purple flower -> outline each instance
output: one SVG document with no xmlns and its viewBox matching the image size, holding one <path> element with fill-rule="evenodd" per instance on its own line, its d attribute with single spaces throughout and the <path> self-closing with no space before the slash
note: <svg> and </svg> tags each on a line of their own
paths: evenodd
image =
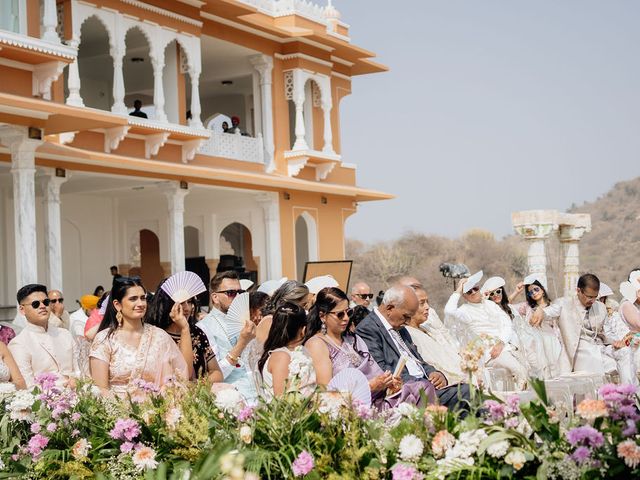
<svg viewBox="0 0 640 480">
<path fill-rule="evenodd" d="M 37 423 L 33 423 L 30 428 L 30 431 L 35 434 L 39 433 L 41 431 L 41 427 L 40 423 L 36 422 Z"/>
<path fill-rule="evenodd" d="M 637 430 L 636 423 L 634 420 L 627 419 L 625 423 L 626 423 L 626 427 L 622 431 L 622 435 L 626 437 L 629 437 L 637 434 Z"/>
<path fill-rule="evenodd" d="M 71 432 L 71 436 L 73 437 L 77 437 L 80 433 L 80 431 L 76 429 L 75 429 Z"/>
<path fill-rule="evenodd" d="M 121 444 L 120 448 L 121 452 L 126 453 L 127 453 L 133 450 L 135 446 L 135 444 L 131 442 L 125 442 Z"/>
<path fill-rule="evenodd" d="M 580 446 L 575 450 L 571 456 L 573 460 L 577 463 L 583 463 L 589 460 L 591 455 L 591 450 L 588 448 L 584 446 Z"/>
<path fill-rule="evenodd" d="M 604 435 L 590 425 L 584 425 L 586 426 L 576 427 L 570 430 L 566 434 L 567 440 L 572 446 L 581 445 L 597 448 L 602 446 L 604 443 Z"/>
<path fill-rule="evenodd" d="M 294 476 L 298 477 L 306 475 L 314 468 L 314 460 L 312 455 L 307 451 L 303 450 L 294 461 L 292 465 L 292 469 Z"/>
<path fill-rule="evenodd" d="M 419 480 L 423 478 L 423 475 L 418 472 L 413 466 L 399 463 L 395 465 L 392 469 L 392 480 Z"/>
<path fill-rule="evenodd" d="M 82 415 L 78 412 L 74 412 L 71 416 L 71 421 L 75 423 L 76 422 L 80 420 L 81 416 Z"/>
<path fill-rule="evenodd" d="M 495 422 L 503 420 L 507 413 L 507 406 L 503 403 L 498 402 L 494 400 L 486 400 L 484 403 L 484 408 L 488 411 L 490 419 Z"/>
<path fill-rule="evenodd" d="M 58 376 L 54 373 L 50 372 L 45 372 L 35 376 L 35 383 L 39 386 L 42 391 L 47 391 L 53 388 L 58 380 Z"/>
<path fill-rule="evenodd" d="M 520 399 L 519 395 L 513 395 L 507 396 L 507 400 L 506 402 L 509 413 L 514 414 L 515 414 L 519 413 L 520 409 L 519 407 L 520 403 Z"/>
<path fill-rule="evenodd" d="M 48 424 L 46 428 L 47 431 L 52 433 L 56 431 L 57 430 L 57 426 L 56 423 L 52 422 Z"/>
<path fill-rule="evenodd" d="M 35 434 L 29 441 L 27 446 L 27 450 L 30 455 L 35 459 L 42 453 L 43 449 L 48 445 L 49 439 L 41 434 Z"/>
<path fill-rule="evenodd" d="M 118 419 L 116 422 L 114 427 L 109 433 L 112 438 L 119 440 L 124 440 L 131 441 L 139 435 L 140 435 L 141 431 L 139 424 L 134 420 L 129 418 L 127 419 Z"/>
<path fill-rule="evenodd" d="M 237 417 L 238 421 L 243 422 L 245 422 L 253 417 L 254 409 L 250 406 L 246 406 L 238 413 Z"/>
</svg>

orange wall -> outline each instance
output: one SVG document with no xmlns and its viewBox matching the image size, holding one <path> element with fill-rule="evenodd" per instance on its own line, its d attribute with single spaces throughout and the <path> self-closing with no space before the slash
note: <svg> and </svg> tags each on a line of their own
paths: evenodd
<svg viewBox="0 0 640 480">
<path fill-rule="evenodd" d="M 0 91 L 11 94 L 32 97 L 32 72 L 0 65 Z"/>
<path fill-rule="evenodd" d="M 295 250 L 295 222 L 299 215 L 306 211 L 316 220 L 318 235 L 318 260 L 337 260 L 344 259 L 344 220 L 355 211 L 355 204 L 352 199 L 343 197 L 325 196 L 327 203 L 323 204 L 321 200 L 322 194 L 301 192 L 288 192 L 290 196 L 289 200 L 284 199 L 284 194 L 280 194 L 280 215 L 283 276 L 296 279 Z"/>
</svg>

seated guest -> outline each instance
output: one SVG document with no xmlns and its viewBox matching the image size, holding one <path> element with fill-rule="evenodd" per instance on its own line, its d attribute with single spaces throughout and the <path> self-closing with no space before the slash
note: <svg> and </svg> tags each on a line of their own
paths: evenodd
<svg viewBox="0 0 640 480">
<path fill-rule="evenodd" d="M 358 325 L 356 332 L 365 342 L 371 355 L 383 371 L 394 372 L 401 356 L 407 357 L 407 362 L 401 373 L 401 377 L 405 383 L 414 380 L 429 380 L 435 388 L 440 403 L 452 409 L 466 410 L 469 398 L 469 388 L 467 384 L 448 386 L 449 382 L 445 375 L 423 360 L 412 341 L 410 335 L 404 327 L 415 314 L 418 308 L 418 301 L 414 292 L 410 287 L 398 286 L 394 285 L 385 292 L 381 305 Z"/>
<path fill-rule="evenodd" d="M 307 311 L 310 307 L 310 303 L 312 297 L 307 286 L 294 280 L 288 280 L 283 283 L 273 294 L 265 312 L 266 313 L 256 331 L 256 339 L 261 345 L 265 342 L 271 327 L 272 318 L 272 314 L 280 303 L 288 302 L 297 304 Z"/>
<path fill-rule="evenodd" d="M 618 311 L 620 305 L 612 296 L 614 293 L 611 288 L 607 285 L 601 281 L 601 285 L 599 293 L 599 301 L 606 305 L 608 316 L 610 317 Z"/>
<path fill-rule="evenodd" d="M 85 326 L 90 315 L 97 306 L 99 299 L 100 298 L 92 295 L 85 295 L 80 298 L 80 308 L 72 313 L 70 316 L 70 329 L 69 329 L 74 336 L 82 336 L 84 333 Z"/>
<path fill-rule="evenodd" d="M 100 298 L 101 297 L 104 295 L 105 291 L 103 286 L 102 285 L 98 285 L 94 290 L 93 295 Z"/>
<path fill-rule="evenodd" d="M 369 315 L 370 311 L 366 306 L 362 305 L 357 305 L 352 308 L 352 312 L 349 319 L 349 324 L 346 330 L 352 334 L 355 334 L 355 330 L 358 324 L 365 318 Z"/>
<path fill-rule="evenodd" d="M 17 293 L 17 299 L 19 306 L 19 311 L 26 319 L 26 324 L 24 328 L 9 344 L 9 348 L 28 388 L 34 386 L 34 379 L 38 374 L 48 372 L 55 373 L 69 380 L 77 377 L 79 372 L 75 359 L 75 348 L 72 336 L 67 330 L 52 326 L 48 324 L 50 314 L 48 306 L 50 302 L 47 296 L 47 290 L 44 285 L 30 284 L 22 287 Z"/>
<path fill-rule="evenodd" d="M 158 287 L 148 309 L 145 321 L 166 331 L 176 343 L 180 349 L 187 364 L 191 364 L 190 375 L 192 379 L 207 377 L 212 382 L 223 382 L 223 377 L 214 352 L 205 333 L 197 325 L 196 316 L 199 309 L 196 296 L 177 305 L 161 288 L 163 281 Z"/>
<path fill-rule="evenodd" d="M 145 112 L 141 111 L 142 105 L 142 101 L 138 99 L 137 98 L 134 102 L 134 110 L 128 114 L 131 116 L 135 116 L 141 118 L 148 118 L 148 116 Z"/>
<path fill-rule="evenodd" d="M 10 382 L 14 384 L 16 389 L 25 389 L 26 385 L 25 381 L 9 349 L 4 343 L 0 342 L 0 383 L 5 383 Z"/>
<path fill-rule="evenodd" d="M 370 311 L 374 308 L 373 299 L 374 295 L 371 291 L 371 287 L 367 283 L 363 282 L 356 282 L 352 287 L 351 291 L 350 306 L 352 309 L 359 305 L 366 307 Z"/>
<path fill-rule="evenodd" d="M 234 298 L 243 291 L 240 285 L 238 274 L 234 271 L 218 272 L 210 281 L 210 297 L 212 308 L 208 315 L 198 323 L 198 327 L 204 331 L 216 355 L 219 366 L 224 377 L 224 382 L 235 386 L 248 402 L 252 403 L 256 401 L 257 395 L 252 370 L 244 359 L 244 352 L 250 341 L 254 339 L 256 327 L 252 322 L 246 322 L 239 334 L 231 335 L 227 334 L 226 314 Z"/>
<path fill-rule="evenodd" d="M 336 374 L 346 368 L 355 368 L 361 371 L 369 381 L 373 403 L 379 408 L 386 408 L 404 402 L 421 404 L 421 391 L 433 401 L 436 397 L 433 387 L 428 381 L 412 379 L 403 384 L 400 378 L 394 377 L 390 370 L 384 371 L 370 354 L 366 343 L 358 336 L 348 331 L 350 309 L 348 296 L 338 288 L 332 287 L 321 290 L 316 297 L 316 302 L 309 314 L 309 322 L 305 338 L 305 345 L 313 360 L 318 384 L 326 386 Z M 366 306 L 359 306 L 366 310 Z"/>
<path fill-rule="evenodd" d="M 11 340 L 16 336 L 15 331 L 11 327 L 4 325 L 0 325 L 0 342 L 4 344 L 4 345 L 8 345 Z"/>
<path fill-rule="evenodd" d="M 50 290 L 48 293 L 48 297 L 50 301 L 49 307 L 50 311 L 49 325 L 52 325 L 61 328 L 69 329 L 70 323 L 70 317 L 64 306 L 64 299 L 61 291 L 57 290 Z"/>
<path fill-rule="evenodd" d="M 607 346 L 610 342 L 606 336 L 604 327 L 605 321 L 608 317 L 605 305 L 597 301 L 600 285 L 599 278 L 592 274 L 584 274 L 578 280 L 576 294 L 559 299 L 550 306 L 534 313 L 531 320 L 532 325 L 536 326 L 541 325 L 545 318 L 553 318 L 559 329 L 563 348 L 560 357 L 560 373 L 567 373 L 580 371 L 603 375 L 617 370 L 616 360 L 605 352 Z"/>
<path fill-rule="evenodd" d="M 153 384 L 159 388 L 172 381 L 185 381 L 188 377 L 188 368 L 180 351 L 169 335 L 163 330 L 143 322 L 147 308 L 147 293 L 138 277 L 117 277 L 114 281 L 105 315 L 91 347 L 90 358 L 91 375 L 95 383 L 105 394 L 111 392 L 118 396 L 123 397 L 136 391 L 136 381 L 140 380 Z"/>
<path fill-rule="evenodd" d="M 428 319 L 428 325 L 426 321 L 422 326 L 423 330 L 437 331 L 442 335 L 448 336 L 450 340 L 453 340 L 444 324 L 439 317 L 437 311 L 429 304 Z M 402 275 L 400 276 L 395 276 L 387 279 L 387 283 L 392 286 L 392 284 L 411 287 L 415 292 L 419 289 L 425 289 L 422 283 L 415 277 L 408 275 Z"/>
<path fill-rule="evenodd" d="M 518 340 L 511 319 L 494 301 L 486 300 L 480 291 L 479 283 L 482 277 L 482 270 L 468 278 L 460 281 L 456 291 L 450 297 L 445 307 L 445 315 L 453 318 L 452 323 L 458 326 L 464 338 L 459 338 L 462 344 L 479 336 L 487 336 L 496 342 L 489 352 L 486 361 L 487 367 L 496 367 L 506 369 L 514 378 L 519 388 L 524 388 L 527 382 L 528 372 L 517 356 Z M 466 303 L 458 307 L 461 296 L 465 299 Z"/>
<path fill-rule="evenodd" d="M 421 287 L 414 290 L 418 299 L 418 309 L 415 314 L 408 323 L 406 327 L 423 360 L 444 374 L 451 384 L 462 383 L 467 378 L 461 369 L 461 365 L 462 359 L 458 353 L 457 346 L 449 341 L 446 337 L 439 336 L 431 331 L 422 329 L 429 323 L 430 311 L 427 292 Z"/>
<path fill-rule="evenodd" d="M 262 320 L 264 316 L 264 312 L 269 302 L 270 298 L 268 294 L 255 290 L 250 293 L 250 318 L 253 323 L 257 326 Z"/>
<path fill-rule="evenodd" d="M 295 304 L 286 302 L 280 304 L 273 315 L 273 327 L 270 331 L 264 346 L 264 351 L 258 363 L 258 369 L 262 376 L 263 390 L 267 399 L 280 396 L 289 392 L 298 392 L 306 396 L 314 392 L 316 385 L 316 379 L 312 361 L 300 347 L 303 341 L 307 319 L 304 309 Z M 295 358 L 299 364 L 299 370 L 293 375 L 289 368 L 290 364 Z"/>
</svg>

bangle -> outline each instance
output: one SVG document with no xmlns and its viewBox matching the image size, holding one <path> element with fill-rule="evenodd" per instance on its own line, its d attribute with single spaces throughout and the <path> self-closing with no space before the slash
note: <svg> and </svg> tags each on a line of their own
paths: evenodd
<svg viewBox="0 0 640 480">
<path fill-rule="evenodd" d="M 237 364 L 239 357 L 235 357 L 229 352 L 228 354 L 227 352 L 227 357 L 230 361 L 231 360 L 230 364 Z"/>
</svg>

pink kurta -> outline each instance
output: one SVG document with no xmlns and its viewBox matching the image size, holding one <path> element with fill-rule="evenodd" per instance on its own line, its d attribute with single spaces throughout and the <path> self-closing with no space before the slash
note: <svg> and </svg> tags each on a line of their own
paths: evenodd
<svg viewBox="0 0 640 480">
<path fill-rule="evenodd" d="M 173 380 L 188 380 L 188 368 L 180 351 L 170 336 L 164 330 L 145 323 L 143 332 L 138 347 L 133 347 L 119 340 L 119 331 L 115 331 L 109 337 L 109 330 L 103 330 L 96 335 L 91 347 L 90 357 L 101 360 L 109 364 L 109 381 L 110 389 L 119 396 L 124 396 L 128 391 L 135 390 L 134 381 L 140 379 L 154 384 L 159 388 Z"/>
</svg>

